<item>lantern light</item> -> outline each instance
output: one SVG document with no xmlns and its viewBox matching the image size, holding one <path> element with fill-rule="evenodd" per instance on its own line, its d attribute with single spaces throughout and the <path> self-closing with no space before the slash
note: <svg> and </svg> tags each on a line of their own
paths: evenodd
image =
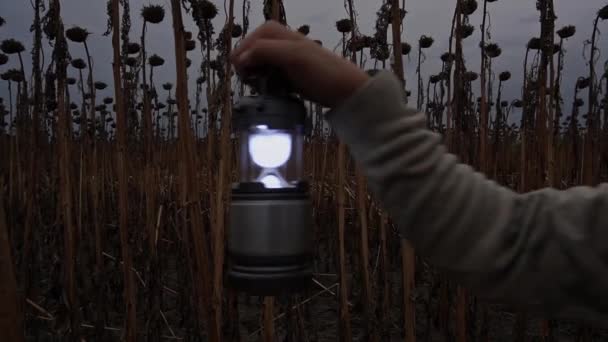
<svg viewBox="0 0 608 342">
<path fill-rule="evenodd" d="M 275 132 L 265 133 L 263 129 L 262 132 L 249 136 L 249 152 L 253 160 L 256 164 L 265 168 L 276 168 L 286 163 L 290 156 L 291 152 L 291 136 L 285 133 Z"/>
</svg>

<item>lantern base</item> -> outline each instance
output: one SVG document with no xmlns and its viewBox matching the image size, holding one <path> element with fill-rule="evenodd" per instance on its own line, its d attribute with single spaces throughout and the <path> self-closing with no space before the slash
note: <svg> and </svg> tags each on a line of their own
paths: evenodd
<svg viewBox="0 0 608 342">
<path fill-rule="evenodd" d="M 312 283 L 312 265 L 308 264 L 289 266 L 273 266 L 269 267 L 234 265 L 227 271 L 227 285 L 231 288 L 237 291 L 242 291 L 255 296 L 279 296 L 285 294 L 290 294 L 303 291 L 310 287 Z"/>
<path fill-rule="evenodd" d="M 271 189 L 263 189 L 250 184 L 242 184 L 232 192 L 232 201 L 230 209 L 230 223 L 228 233 L 227 254 L 228 258 L 227 285 L 233 289 L 254 295 L 267 296 L 275 296 L 285 293 L 300 292 L 309 286 L 312 281 L 313 238 L 311 226 L 312 209 L 305 182 L 297 188 Z"/>
</svg>

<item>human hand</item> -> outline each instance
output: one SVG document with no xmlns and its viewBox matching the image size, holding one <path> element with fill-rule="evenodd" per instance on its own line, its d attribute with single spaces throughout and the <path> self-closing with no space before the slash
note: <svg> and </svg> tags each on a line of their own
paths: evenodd
<svg viewBox="0 0 608 342">
<path fill-rule="evenodd" d="M 307 38 L 299 32 L 293 31 L 275 21 L 268 21 L 250 34 L 233 50 L 230 57 L 238 73 L 257 66 L 265 65 L 279 68 L 286 76 L 297 91 L 307 99 L 331 108 L 338 105 L 349 97 L 368 80 L 369 76 L 353 63 L 326 49 L 316 42 Z"/>
</svg>

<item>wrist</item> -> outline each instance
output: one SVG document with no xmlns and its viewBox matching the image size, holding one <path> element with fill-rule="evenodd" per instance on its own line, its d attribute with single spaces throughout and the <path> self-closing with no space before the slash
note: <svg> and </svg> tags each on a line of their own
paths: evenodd
<svg viewBox="0 0 608 342">
<path fill-rule="evenodd" d="M 347 72 L 344 77 L 343 82 L 342 90 L 335 100 L 331 107 L 332 108 L 336 108 L 349 99 L 360 89 L 368 82 L 371 77 L 363 71 L 357 68 L 356 71 Z"/>
</svg>

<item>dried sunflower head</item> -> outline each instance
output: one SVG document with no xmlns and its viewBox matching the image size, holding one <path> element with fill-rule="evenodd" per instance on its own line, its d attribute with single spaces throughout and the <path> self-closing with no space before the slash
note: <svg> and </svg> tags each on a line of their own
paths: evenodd
<svg viewBox="0 0 608 342">
<path fill-rule="evenodd" d="M 0 45 L 0 50 L 6 54 L 10 55 L 13 54 L 17 54 L 22 52 L 26 50 L 22 43 L 14 39 L 5 39 Z"/>
<path fill-rule="evenodd" d="M 580 77 L 577 81 L 576 86 L 578 90 L 586 89 L 590 84 L 590 78 L 586 77 Z"/>
<path fill-rule="evenodd" d="M 113 98 L 109 97 L 107 97 L 103 99 L 103 103 L 108 105 L 113 103 Z"/>
<path fill-rule="evenodd" d="M 500 56 L 502 52 L 501 48 L 495 43 L 488 43 L 490 44 L 486 44 L 484 48 L 487 55 L 491 58 L 495 58 Z"/>
<path fill-rule="evenodd" d="M 306 36 L 309 34 L 310 30 L 310 26 L 308 25 L 303 25 L 298 28 L 298 32 Z"/>
<path fill-rule="evenodd" d="M 128 54 L 136 54 L 140 52 L 140 46 L 138 43 L 132 42 L 127 45 L 127 50 Z"/>
<path fill-rule="evenodd" d="M 75 68 L 81 70 L 86 68 L 86 62 L 82 59 L 78 58 L 71 61 L 71 65 Z"/>
<path fill-rule="evenodd" d="M 419 41 L 419 45 L 422 49 L 426 49 L 431 47 L 434 42 L 434 39 L 431 37 L 424 35 L 420 37 Z"/>
<path fill-rule="evenodd" d="M 150 65 L 153 67 L 155 67 L 162 66 L 164 63 L 165 62 L 163 58 L 155 54 L 151 56 L 150 56 L 148 60 Z"/>
<path fill-rule="evenodd" d="M 239 37 L 243 34 L 243 30 L 240 24 L 234 24 L 232 28 L 231 36 L 234 38 L 238 38 Z"/>
<path fill-rule="evenodd" d="M 145 21 L 153 24 L 157 24 L 163 21 L 163 20 L 165 16 L 165 11 L 163 6 L 157 5 L 148 5 L 143 7 L 141 11 L 141 15 Z"/>
<path fill-rule="evenodd" d="M 478 79 L 478 74 L 476 72 L 472 71 L 467 71 L 465 74 L 465 79 L 470 82 L 472 82 Z"/>
<path fill-rule="evenodd" d="M 603 20 L 607 20 L 608 18 L 608 5 L 606 5 L 598 11 L 598 17 L 602 19 Z"/>
<path fill-rule="evenodd" d="M 353 27 L 352 23 L 350 19 L 342 19 L 336 22 L 336 27 L 338 31 L 339 32 L 344 34 L 352 31 Z"/>
<path fill-rule="evenodd" d="M 196 44 L 194 40 L 186 40 L 185 45 L 186 51 L 192 51 L 196 48 Z"/>
<path fill-rule="evenodd" d="M 70 40 L 77 43 L 84 43 L 89 35 L 90 33 L 85 29 L 81 27 L 77 26 L 71 28 L 66 30 L 65 33 L 66 37 Z"/>
<path fill-rule="evenodd" d="M 508 71 L 504 71 L 499 74 L 499 80 L 503 82 L 508 81 L 511 77 L 511 73 Z"/>
<path fill-rule="evenodd" d="M 478 8 L 478 4 L 476 0 L 464 0 L 462 4 L 463 8 L 462 10 L 464 14 L 468 16 L 473 14 L 477 9 Z"/>
<path fill-rule="evenodd" d="M 558 36 L 562 39 L 567 39 L 575 35 L 576 31 L 576 27 L 571 25 L 567 26 L 565 26 L 558 30 L 557 32 Z"/>
<path fill-rule="evenodd" d="M 133 57 L 128 57 L 125 62 L 126 65 L 130 67 L 134 67 L 136 66 L 138 62 L 137 58 Z"/>
<path fill-rule="evenodd" d="M 349 50 L 354 52 L 358 52 L 365 48 L 367 48 L 371 46 L 371 37 L 366 36 L 362 35 L 357 35 L 350 40 L 348 44 L 348 48 Z"/>
<path fill-rule="evenodd" d="M 7 63 L 9 59 L 7 55 L 3 54 L 0 53 L 0 66 L 5 64 Z"/>
<path fill-rule="evenodd" d="M 452 53 L 448 52 L 441 54 L 441 59 L 443 63 L 449 64 L 453 63 L 454 59 L 455 59 L 455 55 Z"/>
<path fill-rule="evenodd" d="M 95 82 L 94 85 L 95 89 L 100 90 L 106 89 L 107 88 L 107 84 L 103 82 L 99 81 Z"/>
<path fill-rule="evenodd" d="M 532 37 L 527 44 L 527 48 L 531 50 L 539 50 L 541 47 L 541 42 L 539 38 L 537 37 Z"/>
<path fill-rule="evenodd" d="M 406 42 L 402 42 L 401 45 L 401 51 L 402 55 L 409 55 L 409 54 L 411 51 L 411 46 L 410 44 Z"/>
<path fill-rule="evenodd" d="M 169 82 L 165 83 L 162 86 L 164 90 L 171 90 L 173 86 L 172 83 L 167 83 Z"/>
<path fill-rule="evenodd" d="M 474 32 L 474 26 L 470 24 L 465 24 L 460 27 L 460 33 L 462 38 L 465 39 L 471 36 Z"/>
<path fill-rule="evenodd" d="M 199 0 L 194 2 L 193 3 L 194 15 L 202 18 L 208 20 L 210 20 L 216 17 L 218 13 L 218 10 L 215 4 L 207 0 Z"/>
</svg>

